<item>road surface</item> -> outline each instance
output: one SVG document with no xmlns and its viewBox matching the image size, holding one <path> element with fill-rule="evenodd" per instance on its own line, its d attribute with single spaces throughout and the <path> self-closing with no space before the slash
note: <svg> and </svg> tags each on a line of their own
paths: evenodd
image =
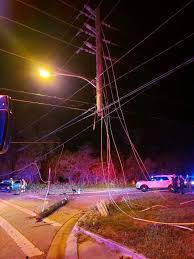
<svg viewBox="0 0 194 259">
<path fill-rule="evenodd" d="M 68 204 L 51 215 L 43 221 L 39 222 L 35 219 L 37 213 L 40 212 L 43 206 L 47 206 L 64 197 L 58 195 L 56 196 L 52 195 L 48 196 L 48 200 L 44 202 L 44 196 L 30 193 L 26 193 L 18 195 L 14 195 L 9 193 L 0 193 L 0 259 L 21 259 L 26 258 L 41 259 L 46 257 L 52 242 L 56 234 L 60 229 L 62 225 L 67 224 L 71 218 L 79 214 L 82 210 L 86 209 L 95 204 L 101 200 L 109 200 L 110 198 L 119 199 L 124 196 L 127 198 L 134 197 L 141 197 L 145 195 L 151 195 L 153 194 L 143 193 L 132 188 L 129 189 L 121 190 L 112 190 L 110 193 L 106 191 L 102 191 L 84 192 L 79 195 L 70 196 L 70 200 Z"/>
</svg>

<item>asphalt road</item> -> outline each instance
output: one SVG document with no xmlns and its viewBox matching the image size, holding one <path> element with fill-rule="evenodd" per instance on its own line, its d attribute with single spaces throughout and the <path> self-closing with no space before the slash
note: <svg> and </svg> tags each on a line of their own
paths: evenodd
<svg viewBox="0 0 194 259">
<path fill-rule="evenodd" d="M 26 193 L 18 195 L 14 195 L 9 193 L 0 193 L 0 259 L 20 259 L 29 258 L 38 259 L 46 258 L 47 253 L 56 234 L 60 229 L 60 227 L 68 222 L 74 215 L 78 215 L 81 211 L 95 204 L 101 200 L 105 200 L 114 199 L 118 200 L 124 197 L 128 198 L 133 197 L 141 197 L 145 195 L 154 195 L 155 192 L 143 193 L 132 188 L 122 190 L 100 191 L 84 192 L 79 195 L 75 195 L 69 194 L 70 199 L 69 203 L 51 215 L 43 221 L 39 222 L 36 221 L 36 215 L 44 206 L 46 207 L 63 198 L 62 196 L 56 195 L 52 195 L 48 196 L 48 200 L 44 202 L 44 196 L 30 193 Z"/>
</svg>

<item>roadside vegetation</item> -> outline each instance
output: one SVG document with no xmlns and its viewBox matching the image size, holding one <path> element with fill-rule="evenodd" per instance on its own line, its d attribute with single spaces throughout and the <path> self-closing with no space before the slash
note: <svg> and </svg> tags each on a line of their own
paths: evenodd
<svg viewBox="0 0 194 259">
<path fill-rule="evenodd" d="M 144 219 L 163 222 L 194 222 L 194 209 L 193 211 L 194 202 L 184 203 L 186 201 L 193 200 L 193 196 L 188 194 L 182 196 L 179 194 L 167 194 L 160 196 L 158 192 L 154 198 L 134 199 L 127 202 L 123 202 L 117 203 L 120 209 L 113 204 L 109 204 L 109 211 L 110 215 L 106 217 L 102 217 L 99 213 L 96 208 L 95 208 L 88 212 L 83 219 L 78 222 L 80 226 L 90 231 L 98 234 L 108 239 L 111 239 L 128 247 L 150 258 L 157 259 L 186 259 L 194 258 L 194 231 L 193 233 L 194 225 L 185 226 L 191 229 L 190 230 L 179 228 L 176 226 L 171 226 L 146 223 L 132 219 L 131 216 Z M 152 207 L 152 206 L 159 205 L 161 206 Z"/>
</svg>

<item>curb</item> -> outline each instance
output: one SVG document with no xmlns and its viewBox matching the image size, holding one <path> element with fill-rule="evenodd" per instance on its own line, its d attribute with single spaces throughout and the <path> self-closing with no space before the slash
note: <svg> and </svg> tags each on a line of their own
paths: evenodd
<svg viewBox="0 0 194 259">
<path fill-rule="evenodd" d="M 109 239 L 106 239 L 101 236 L 88 231 L 76 225 L 73 229 L 70 235 L 74 235 L 74 239 L 76 239 L 75 234 L 80 232 L 86 235 L 91 237 L 91 238 L 96 240 L 98 243 L 102 243 L 106 246 L 110 248 L 110 249 L 118 252 L 118 251 L 124 255 L 124 256 L 128 256 L 134 259 L 144 259 L 148 258 L 141 254 L 139 254 L 133 250 L 132 249 L 128 249 L 128 247 L 122 245 L 116 242 Z M 78 257 L 76 256 L 77 252 L 76 252 L 75 256 L 77 257 L 73 257 L 70 259 L 77 259 Z M 67 258 L 69 259 L 69 257 Z"/>
<path fill-rule="evenodd" d="M 77 259 L 77 243 L 72 236 L 72 230 L 74 227 L 80 215 L 80 213 L 74 215 L 66 222 L 63 225 L 60 229 L 56 234 L 51 244 L 47 254 L 46 259 Z"/>
</svg>

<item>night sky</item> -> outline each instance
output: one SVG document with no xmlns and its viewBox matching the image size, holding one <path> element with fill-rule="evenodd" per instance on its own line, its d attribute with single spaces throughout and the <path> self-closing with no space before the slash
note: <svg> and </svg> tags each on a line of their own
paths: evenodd
<svg viewBox="0 0 194 259">
<path fill-rule="evenodd" d="M 109 47 L 113 62 L 132 48 L 172 15 L 189 2 L 181 0 L 161 1 L 132 1 L 120 0 L 104 1 L 36 0 L 0 0 L 0 15 L 14 20 L 40 31 L 59 38 L 62 42 L 9 21 L 4 18 L 0 18 L 1 49 L 27 58 L 16 57 L 0 50 L 1 88 L 5 88 L 67 98 L 83 86 L 85 82 L 75 79 L 59 78 L 48 83 L 38 80 L 36 73 L 36 67 L 42 63 L 57 69 L 62 68 L 66 71 L 80 74 L 92 79 L 95 77 L 95 56 L 84 52 L 77 54 L 75 52 L 87 38 L 82 32 L 78 37 L 74 36 L 88 19 L 82 15 L 76 18 L 87 2 L 93 9 L 100 3 L 102 20 L 111 12 L 105 22 L 117 28 L 114 30 L 103 27 L 105 38 L 116 44 Z M 127 124 L 132 137 L 140 152 L 146 156 L 156 151 L 167 152 L 179 149 L 189 152 L 194 148 L 194 124 L 193 101 L 194 93 L 193 89 L 194 69 L 193 63 L 182 68 L 167 78 L 161 81 L 135 98 L 123 108 Z M 186 39 L 193 31 L 194 3 L 192 2 L 182 11 L 114 66 L 116 78 L 120 76 L 162 51 L 183 39 L 184 41 L 157 58 L 117 81 L 120 97 L 193 57 L 193 36 Z M 13 101 L 12 107 L 13 111 L 13 141 L 33 141 L 54 129 L 58 126 L 80 114 L 80 112 L 62 108 L 57 108 L 45 118 L 32 126 L 29 124 L 54 108 L 41 105 Z M 90 85 L 71 98 L 81 102 L 68 101 L 64 104 L 61 100 L 10 91 L 2 90 L 0 94 L 8 94 L 14 99 L 48 103 L 55 105 L 64 105 L 79 108 L 87 109 L 95 105 L 95 91 Z M 119 144 L 120 149 L 124 154 L 130 150 L 123 133 L 116 113 L 112 113 L 112 123 L 116 140 Z M 88 142 L 99 146 L 99 130 L 97 125 L 96 131 L 88 130 L 67 145 L 74 146 Z M 61 140 L 65 140 L 83 129 L 93 121 L 93 117 L 79 124 L 58 134 Z M 63 21 L 58 21 L 40 12 L 36 8 L 52 15 Z M 111 101 L 110 92 L 107 88 L 110 103 Z M 15 145 L 16 150 L 23 145 Z M 26 3 L 33 6 L 27 6 L 22 3 Z M 93 21 L 88 22 L 94 26 Z M 26 129 L 19 134 L 21 129 Z M 94 44 L 93 38 L 90 42 Z"/>
</svg>

